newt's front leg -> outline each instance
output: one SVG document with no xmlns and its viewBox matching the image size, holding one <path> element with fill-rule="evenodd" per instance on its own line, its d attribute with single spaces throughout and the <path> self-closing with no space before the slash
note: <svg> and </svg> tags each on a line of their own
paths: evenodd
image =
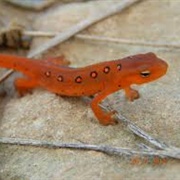
<svg viewBox="0 0 180 180">
<path fill-rule="evenodd" d="M 128 88 L 124 88 L 127 99 L 130 99 L 128 100 L 133 101 L 139 98 L 140 96 L 138 91 L 131 88 L 132 87 L 126 87 Z"/>
<path fill-rule="evenodd" d="M 111 94 L 117 90 L 114 91 L 113 89 L 113 91 L 108 89 L 109 90 L 105 90 L 101 92 L 93 99 L 91 103 L 91 107 L 95 115 L 99 121 L 100 124 L 105 125 L 113 125 L 117 124 L 117 121 L 111 117 L 115 114 L 115 111 L 109 112 L 108 113 L 101 111 L 103 110 L 99 107 L 99 103 L 104 99 L 110 94 Z"/>
</svg>

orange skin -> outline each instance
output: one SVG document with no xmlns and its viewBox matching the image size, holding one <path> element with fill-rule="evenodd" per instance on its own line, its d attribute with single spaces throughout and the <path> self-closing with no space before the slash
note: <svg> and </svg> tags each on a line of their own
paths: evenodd
<svg viewBox="0 0 180 180">
<path fill-rule="evenodd" d="M 60 95 L 71 96 L 85 96 L 96 95 L 91 103 L 91 107 L 94 113 L 101 124 L 104 125 L 116 124 L 116 121 L 112 118 L 113 112 L 106 113 L 101 110 L 99 103 L 110 94 L 122 89 L 125 90 L 126 96 L 130 101 L 139 98 L 139 92 L 129 87 L 133 84 L 141 84 L 149 82 L 157 79 L 165 74 L 168 66 L 166 62 L 158 58 L 155 54 L 151 53 L 141 54 L 127 57 L 122 59 L 104 62 L 80 68 L 72 68 L 67 66 L 69 63 L 61 57 L 50 59 L 35 61 L 27 58 L 15 56 L 0 54 L 0 66 L 6 68 L 10 68 L 22 72 L 26 77 L 19 78 L 15 80 L 15 86 L 19 93 L 22 95 L 36 87 L 42 87 L 50 91 Z"/>
</svg>

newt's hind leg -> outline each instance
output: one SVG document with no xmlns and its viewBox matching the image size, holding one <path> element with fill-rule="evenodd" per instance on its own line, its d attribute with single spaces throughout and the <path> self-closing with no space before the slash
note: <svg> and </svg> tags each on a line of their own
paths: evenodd
<svg viewBox="0 0 180 180">
<path fill-rule="evenodd" d="M 19 95 L 22 96 L 26 94 L 31 92 L 32 90 L 33 89 L 38 86 L 37 82 L 34 80 L 26 78 L 17 78 L 14 83 L 17 91 L 18 91 Z"/>
</svg>

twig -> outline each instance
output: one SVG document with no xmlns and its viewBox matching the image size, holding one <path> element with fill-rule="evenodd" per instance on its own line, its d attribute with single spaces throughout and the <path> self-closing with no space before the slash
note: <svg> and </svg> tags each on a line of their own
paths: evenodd
<svg viewBox="0 0 180 180">
<path fill-rule="evenodd" d="M 121 122 L 122 122 L 127 125 L 128 129 L 138 136 L 144 139 L 148 142 L 149 142 L 155 146 L 156 147 L 160 149 L 164 149 L 169 147 L 168 145 L 163 142 L 160 141 L 154 138 L 141 129 L 128 119 L 122 115 L 120 113 L 116 112 L 115 116 L 118 121 Z M 109 108 L 110 106 L 107 108 L 105 105 L 101 104 L 100 103 L 100 107 L 101 107 L 107 111 L 111 111 L 113 110 Z"/>
<path fill-rule="evenodd" d="M 0 77 L 0 83 L 1 83 L 9 77 L 14 71 L 15 70 L 9 70 L 7 71 L 3 74 L 4 75 Z"/>
<path fill-rule="evenodd" d="M 33 57 L 42 53 L 48 49 L 49 49 L 63 42 L 76 34 L 86 28 L 93 24 L 110 16 L 119 12 L 120 12 L 126 8 L 139 1 L 141 0 L 123 0 L 122 2 L 116 3 L 111 6 L 109 6 L 106 10 L 102 11 L 102 10 L 88 18 L 84 20 L 69 28 L 67 31 L 58 33 L 55 37 L 50 40 L 45 44 L 41 46 L 32 52 L 29 53 L 28 57 Z"/>
<path fill-rule="evenodd" d="M 119 38 L 104 37 L 102 36 L 91 35 L 77 34 L 75 37 L 77 38 L 89 40 L 104 41 L 119 43 L 133 45 L 137 45 L 148 46 L 164 48 L 171 48 L 178 49 L 180 48 L 180 44 L 176 43 L 178 44 L 167 43 L 161 42 L 151 42 L 136 40 L 125 39 Z"/>
<path fill-rule="evenodd" d="M 118 38 L 114 38 L 102 36 L 92 35 L 81 34 L 77 34 L 76 36 L 75 34 L 75 38 L 86 40 L 104 41 L 116 43 L 127 44 L 132 45 L 136 45 L 149 46 L 154 47 L 167 48 L 180 49 L 180 43 L 173 43 L 157 42 L 150 42 L 138 40 L 134 40 Z M 57 35 L 59 33 L 57 32 L 34 31 L 28 31 L 24 30 L 26 31 L 21 32 L 25 35 L 36 37 L 53 37 Z"/>
<path fill-rule="evenodd" d="M 116 118 L 119 122 L 123 122 L 131 132 L 132 132 L 139 137 L 144 139 L 145 140 L 149 143 L 156 147 L 157 149 L 161 149 L 158 151 L 161 152 L 166 151 L 167 152 L 169 157 L 171 157 L 179 159 L 180 157 L 180 148 L 179 148 L 172 146 L 169 145 L 164 142 L 161 141 L 153 137 L 140 128 L 128 119 L 119 113 L 117 111 L 115 115 Z M 155 150 L 155 149 L 150 147 L 142 143 L 138 145 L 140 148 L 146 151 L 150 151 L 151 152 Z M 101 103 L 99 106 L 105 110 L 108 111 L 113 111 L 112 107 L 111 105 L 107 106 L 103 104 L 105 103 Z M 87 98 L 82 98 L 86 101 L 90 102 L 91 98 L 85 97 Z"/>
<path fill-rule="evenodd" d="M 116 115 L 118 120 L 122 122 L 127 125 L 128 128 L 135 134 L 140 137 L 144 139 L 148 142 L 156 147 L 157 149 L 150 147 L 144 144 L 143 143 L 139 144 L 140 150 L 134 150 L 129 148 L 111 147 L 112 146 L 98 145 L 83 144 L 75 143 L 69 143 L 51 142 L 28 139 L 12 138 L 0 137 L 0 143 L 7 144 L 17 145 L 32 146 L 40 147 L 53 148 L 69 148 L 74 149 L 91 150 L 98 151 L 109 154 L 114 154 L 122 156 L 126 156 L 132 158 L 138 156 L 141 158 L 146 157 L 152 157 L 169 158 L 180 159 L 180 149 L 172 146 L 170 146 L 165 143 L 158 140 L 154 138 L 138 127 L 128 119 L 118 113 Z M 101 104 L 101 107 L 107 110 L 108 108 Z M 89 98 L 84 99 L 89 101 L 91 99 Z"/>
<path fill-rule="evenodd" d="M 144 131 L 129 120 L 125 117 L 118 113 L 116 115 L 118 120 L 122 122 L 122 121 L 126 123 L 128 128 L 135 134 L 140 137 L 144 139 L 149 142 L 155 146 L 160 149 L 165 149 L 169 147 L 169 145 L 165 144 L 165 143 L 158 140 L 154 138 L 148 134 Z"/>
<path fill-rule="evenodd" d="M 167 156 L 167 153 L 169 157 L 171 157 L 175 158 L 180 159 L 180 148 L 179 148 L 172 146 L 169 145 L 164 142 L 161 141 L 153 137 L 137 126 L 128 119 L 120 114 L 121 113 L 116 113 L 115 115 L 117 120 L 121 122 L 122 122 L 127 125 L 128 129 L 138 136 L 144 139 L 148 142 L 153 145 L 157 148 L 160 149 L 159 152 L 163 152 L 163 154 L 165 150 Z M 149 151 L 151 150 L 154 151 L 155 149 L 150 147 L 146 145 L 143 145 L 143 147 L 141 143 L 141 148 L 142 148 Z M 104 109 L 107 110 L 111 110 L 105 106 L 103 104 L 99 105 Z"/>
<path fill-rule="evenodd" d="M 17 145 L 28 146 L 42 147 L 49 148 L 67 148 L 71 149 L 90 150 L 99 151 L 107 154 L 125 156 L 132 158 L 136 156 L 147 157 L 152 157 L 157 156 L 162 158 L 167 157 L 175 158 L 176 159 L 180 159 L 180 153 L 178 156 L 174 157 L 168 151 L 164 150 L 154 150 L 154 148 L 151 152 L 150 150 L 146 151 L 141 150 L 139 151 L 133 150 L 129 148 L 121 148 L 113 147 L 105 145 L 96 145 L 88 144 L 72 143 L 68 143 L 52 142 L 36 140 L 29 139 L 13 138 L 0 137 L 0 143 L 5 144 Z"/>
</svg>

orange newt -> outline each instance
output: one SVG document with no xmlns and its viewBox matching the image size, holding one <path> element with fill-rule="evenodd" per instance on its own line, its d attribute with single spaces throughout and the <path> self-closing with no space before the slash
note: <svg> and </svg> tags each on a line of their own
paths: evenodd
<svg viewBox="0 0 180 180">
<path fill-rule="evenodd" d="M 19 78 L 15 80 L 15 86 L 19 93 L 23 94 L 29 90 L 31 90 L 36 87 L 42 87 L 52 92 L 56 93 L 60 95 L 71 96 L 85 96 L 96 95 L 91 103 L 91 107 L 95 115 L 101 124 L 104 125 L 114 124 L 117 122 L 112 118 L 113 112 L 103 112 L 99 106 L 99 103 L 110 94 L 122 89 L 124 90 L 127 98 L 132 101 L 135 99 L 139 98 L 139 94 L 137 90 L 132 89 L 130 86 L 133 84 L 141 84 L 149 82 L 157 79 L 165 74 L 168 66 L 166 62 L 157 57 L 154 53 L 147 53 L 127 57 L 122 59 L 103 62 L 79 68 L 72 68 L 67 66 L 69 63 L 62 58 L 49 59 L 37 61 L 22 57 L 14 56 L 10 55 L 0 54 L 0 66 L 6 68 L 10 68 L 22 72 L 26 77 Z"/>
</svg>

